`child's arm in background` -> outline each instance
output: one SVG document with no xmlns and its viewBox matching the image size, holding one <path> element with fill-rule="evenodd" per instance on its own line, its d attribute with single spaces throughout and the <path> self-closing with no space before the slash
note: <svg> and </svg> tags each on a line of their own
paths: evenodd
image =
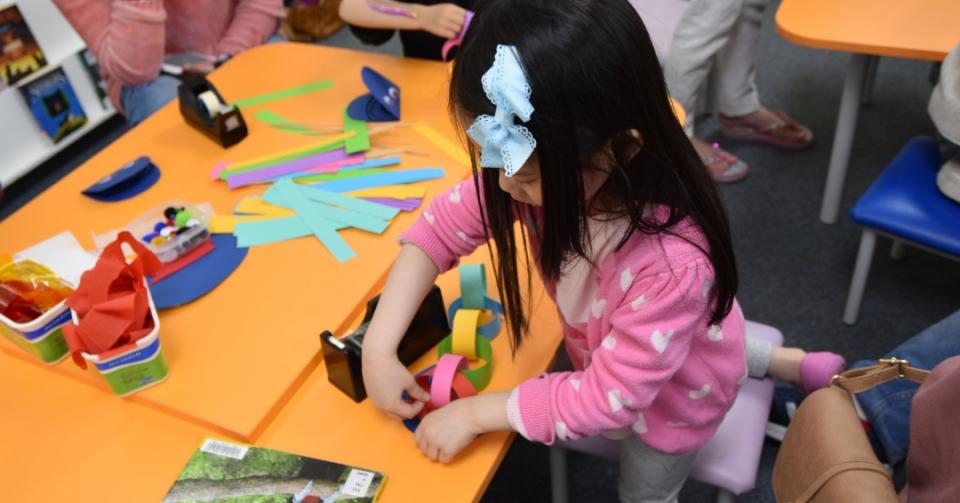
<svg viewBox="0 0 960 503">
<path fill-rule="evenodd" d="M 343 0 L 340 6 L 339 13 L 342 19 L 349 24 L 362 27 L 370 28 L 412 30 L 423 30 L 442 38 L 448 39 L 453 38 L 460 32 L 466 17 L 466 10 L 452 3 L 445 3 L 427 6 L 418 4 L 380 0 L 371 0 L 380 5 L 409 11 L 411 16 L 381 12 L 371 7 L 368 0 Z"/>
<path fill-rule="evenodd" d="M 242 0 L 236 5 L 232 21 L 224 36 L 217 44 L 214 55 L 226 54 L 235 55 L 248 49 L 262 44 L 277 31 L 280 21 L 284 16 L 282 0 Z"/>
</svg>

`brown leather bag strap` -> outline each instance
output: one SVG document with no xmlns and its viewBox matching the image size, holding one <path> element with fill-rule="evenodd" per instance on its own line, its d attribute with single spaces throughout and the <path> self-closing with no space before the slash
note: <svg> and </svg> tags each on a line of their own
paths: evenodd
<svg viewBox="0 0 960 503">
<path fill-rule="evenodd" d="M 930 372 L 926 370 L 918 369 L 910 366 L 908 361 L 896 358 L 880 359 L 876 365 L 869 367 L 850 370 L 833 377 L 830 384 L 841 388 L 850 393 L 859 393 L 873 388 L 881 384 L 900 378 L 905 378 L 921 384 Z"/>
</svg>

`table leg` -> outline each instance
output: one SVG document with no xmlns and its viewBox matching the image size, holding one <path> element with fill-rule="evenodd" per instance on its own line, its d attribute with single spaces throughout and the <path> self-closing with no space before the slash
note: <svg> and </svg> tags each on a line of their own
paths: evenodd
<svg viewBox="0 0 960 503">
<path fill-rule="evenodd" d="M 879 64 L 880 58 L 879 56 L 868 56 L 868 63 L 861 98 L 861 105 L 868 105 L 872 100 L 873 91 Z"/>
<path fill-rule="evenodd" d="M 852 54 L 845 81 L 838 117 L 820 215 L 821 222 L 831 225 L 837 221 L 842 195 L 860 104 L 860 100 L 870 56 L 863 54 Z"/>
</svg>

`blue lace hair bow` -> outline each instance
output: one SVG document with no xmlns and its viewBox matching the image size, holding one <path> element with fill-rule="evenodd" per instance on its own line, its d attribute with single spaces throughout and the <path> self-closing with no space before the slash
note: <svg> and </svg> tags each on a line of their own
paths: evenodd
<svg viewBox="0 0 960 503">
<path fill-rule="evenodd" d="M 498 45 L 492 66 L 481 78 L 482 86 L 488 98 L 496 107 L 495 116 L 480 115 L 468 129 L 467 133 L 481 148 L 480 167 L 504 168 L 506 176 L 513 176 L 532 154 L 536 146 L 536 140 L 526 127 L 514 123 L 514 117 L 519 118 L 521 122 L 528 122 L 534 109 L 530 101 L 531 89 L 522 68 L 516 46 Z"/>
</svg>

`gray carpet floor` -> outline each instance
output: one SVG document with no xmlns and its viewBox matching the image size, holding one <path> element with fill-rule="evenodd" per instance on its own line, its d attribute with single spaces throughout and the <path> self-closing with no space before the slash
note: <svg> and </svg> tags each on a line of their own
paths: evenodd
<svg viewBox="0 0 960 503">
<path fill-rule="evenodd" d="M 697 132 L 709 140 L 716 140 L 751 164 L 751 174 L 741 183 L 721 187 L 733 227 L 741 284 L 738 297 L 748 318 L 775 326 L 783 332 L 788 344 L 811 350 L 833 350 L 852 360 L 879 357 L 910 336 L 960 308 L 960 264 L 911 248 L 905 260 L 895 261 L 887 256 L 890 243 L 880 240 L 858 325 L 849 328 L 840 321 L 861 231 L 846 215 L 851 205 L 911 137 L 935 134 L 925 109 L 932 87 L 928 79 L 931 63 L 890 58 L 881 60 L 872 102 L 861 110 L 839 223 L 831 226 L 820 223 L 818 214 L 848 55 L 804 48 L 787 42 L 776 34 L 773 21 L 776 4 L 767 13 L 758 77 L 762 99 L 770 108 L 786 110 L 814 130 L 818 140 L 812 149 L 792 153 L 722 139 L 712 119 L 700 120 Z M 547 448 L 517 439 L 484 495 L 483 502 L 527 502 L 550 501 Z M 8 189 L 0 208 L 1 220 L 124 132 L 120 122 L 110 122 L 81 143 Z M 616 501 L 617 463 L 573 453 L 569 455 L 570 501 Z M 740 502 L 774 502 L 770 482 L 777 444 L 766 443 L 755 490 L 741 496 Z M 400 54 L 397 39 L 377 48 L 363 47 L 346 29 L 322 44 Z M 690 481 L 681 494 L 681 501 L 713 501 L 715 489 Z"/>
</svg>

